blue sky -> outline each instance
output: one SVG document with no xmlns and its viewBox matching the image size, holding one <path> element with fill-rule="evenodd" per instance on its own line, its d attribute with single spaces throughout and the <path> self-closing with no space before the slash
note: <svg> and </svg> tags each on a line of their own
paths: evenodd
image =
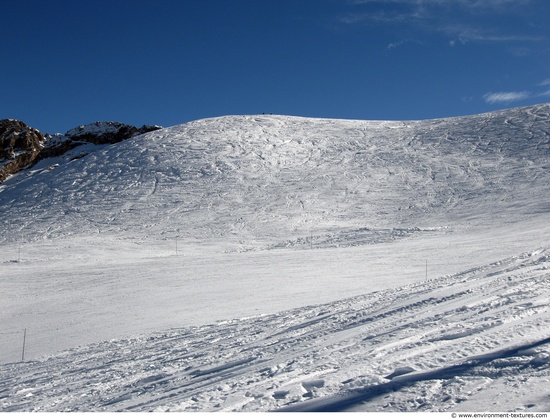
<svg viewBox="0 0 550 419">
<path fill-rule="evenodd" d="M 0 118 L 17 118 L 44 132 L 64 132 L 80 124 L 109 120 L 139 125 L 152 124 L 170 126 L 196 119 L 223 115 L 268 113 L 318 117 L 361 119 L 423 119 L 472 114 L 505 108 L 550 102 L 550 0 L 59 0 L 2 0 L 0 86 Z"/>
</svg>

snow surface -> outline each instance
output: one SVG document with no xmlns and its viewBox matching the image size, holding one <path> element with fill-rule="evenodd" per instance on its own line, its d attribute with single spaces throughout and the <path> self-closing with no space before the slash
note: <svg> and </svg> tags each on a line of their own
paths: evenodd
<svg viewBox="0 0 550 419">
<path fill-rule="evenodd" d="M 57 159 L 5 183 L 0 193 L 0 411 L 264 411 L 268 410 L 443 411 L 550 411 L 550 296 L 549 190 L 550 104 L 474 116 L 424 121 L 352 121 L 273 116 L 232 116 L 202 120 L 145 134 L 117 144 L 86 150 L 82 159 Z M 21 362 L 25 328 L 25 361 Z"/>
<path fill-rule="evenodd" d="M 120 129 L 120 128 L 125 126 L 125 124 L 117 122 L 107 121 L 100 121 L 92 123 L 78 126 L 68 131 L 65 135 L 67 137 L 75 137 L 92 134 L 98 136 L 110 133 L 115 135 Z"/>
</svg>

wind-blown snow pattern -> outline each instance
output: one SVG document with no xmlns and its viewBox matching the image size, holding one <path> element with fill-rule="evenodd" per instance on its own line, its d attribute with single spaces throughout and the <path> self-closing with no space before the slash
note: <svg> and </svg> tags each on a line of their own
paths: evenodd
<svg viewBox="0 0 550 419">
<path fill-rule="evenodd" d="M 27 170 L 6 181 L 0 189 L 0 351 L 0 411 L 513 411 L 550 411 L 550 272 L 550 173 L 550 104 L 473 116 L 421 121 L 350 121 L 270 115 L 231 116 L 202 120 L 145 134 L 120 143 L 89 149 L 84 157 L 43 163 L 49 170 Z"/>
</svg>

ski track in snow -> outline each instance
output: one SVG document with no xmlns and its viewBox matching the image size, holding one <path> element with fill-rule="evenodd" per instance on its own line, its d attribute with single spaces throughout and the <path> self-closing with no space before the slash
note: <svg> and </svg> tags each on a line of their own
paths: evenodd
<svg viewBox="0 0 550 419">
<path fill-rule="evenodd" d="M 529 401 L 514 399 L 523 380 L 540 380 L 547 389 L 550 381 L 550 298 L 547 293 L 550 282 L 550 250 L 540 250 L 454 275 L 329 303 L 290 310 L 276 314 L 234 320 L 198 327 L 188 327 L 136 338 L 110 341 L 68 350 L 43 360 L 3 365 L 0 370 L 0 406 L 3 411 L 190 411 L 340 410 L 431 411 L 458 410 L 472 396 L 489 390 L 495 381 L 505 379 L 508 399 L 518 403 L 513 407 L 546 410 L 550 407 L 547 397 L 538 400 L 536 392 Z"/>
<path fill-rule="evenodd" d="M 271 116 L 236 116 L 209 119 L 156 131 L 110 146 L 83 146 L 65 158 L 46 161 L 0 184 L 0 256 L 0 412 L 53 411 L 550 411 L 550 246 L 549 194 L 550 108 L 548 104 L 465 117 L 425 121 L 352 121 Z M 22 329 L 29 328 L 27 360 L 17 363 Z M 429 279 L 419 282 L 429 259 Z"/>
<path fill-rule="evenodd" d="M 107 147 L 48 171 L 38 171 L 31 176 L 21 175 L 1 186 L 0 212 L 12 217 L 0 220 L 0 228 L 10 233 L 0 237 L 0 242 L 13 239 L 27 241 L 69 236 L 76 233 L 93 235 L 111 233 L 135 239 L 184 236 L 200 239 L 220 238 L 246 249 L 264 248 L 299 237 L 331 234 L 368 228 L 381 229 L 442 228 L 450 219 L 457 223 L 486 223 L 488 215 L 509 223 L 518 218 L 517 204 L 526 205 L 521 212 L 535 214 L 548 211 L 548 202 L 530 199 L 533 193 L 545 194 L 548 178 L 548 105 L 461 118 L 421 121 L 351 121 L 272 116 L 247 116 L 214 118 L 156 131 Z"/>
</svg>

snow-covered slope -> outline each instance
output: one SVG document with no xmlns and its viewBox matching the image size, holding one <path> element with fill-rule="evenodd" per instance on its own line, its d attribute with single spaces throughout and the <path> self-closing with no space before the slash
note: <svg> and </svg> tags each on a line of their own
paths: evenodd
<svg viewBox="0 0 550 419">
<path fill-rule="evenodd" d="M 71 129 L 66 134 L 43 135 L 37 130 L 28 126 L 21 121 L 13 120 L 0 120 L 0 190 L 5 188 L 4 180 L 10 183 L 18 183 L 24 177 L 28 178 L 44 170 L 51 170 L 66 162 L 85 156 L 101 145 L 117 143 L 133 136 L 160 129 L 160 126 L 145 125 L 140 128 L 130 125 L 112 121 L 96 122 Z"/>
<path fill-rule="evenodd" d="M 374 122 L 312 119 L 278 116 L 240 116 L 209 119 L 157 131 L 117 144 L 29 181 L 23 181 L 1 192 L 0 213 L 11 215 L 1 220 L 2 242 L 72 235 L 76 232 L 89 234 L 114 233 L 135 238 L 154 237 L 231 238 L 252 246 L 249 241 L 262 240 L 274 246 L 280 241 L 317 234 L 346 234 L 364 228 L 442 227 L 448 224 L 481 223 L 496 217 L 503 221 L 548 211 L 548 201 L 538 198 L 545 193 L 548 180 L 547 162 L 549 150 L 548 120 L 549 106 L 543 105 L 477 116 L 416 122 Z"/>
<path fill-rule="evenodd" d="M 550 325 L 548 288 L 550 284 L 550 251 L 542 250 L 447 277 L 325 304 L 299 308 L 275 314 L 222 322 L 205 326 L 180 328 L 151 335 L 111 341 L 65 351 L 45 360 L 5 365 L 1 370 L 0 406 L 6 411 L 262 411 L 279 409 L 293 411 L 326 410 L 375 411 L 549 411 L 548 395 L 550 378 Z"/>
<path fill-rule="evenodd" d="M 259 115 L 212 118 L 153 132 L 95 150 L 84 157 L 5 183 L 0 190 L 0 361 L 6 364 L 0 368 L 0 410 L 238 410 L 301 409 L 473 410 L 548 409 L 543 399 L 549 378 L 548 254 L 550 226 L 550 104 L 466 117 L 424 121 L 351 121 Z M 505 403 L 490 405 L 499 391 L 515 394 Z M 529 393 L 513 390 L 522 378 L 529 383 Z M 20 361 L 24 328 L 26 333 L 25 363 Z"/>
</svg>

